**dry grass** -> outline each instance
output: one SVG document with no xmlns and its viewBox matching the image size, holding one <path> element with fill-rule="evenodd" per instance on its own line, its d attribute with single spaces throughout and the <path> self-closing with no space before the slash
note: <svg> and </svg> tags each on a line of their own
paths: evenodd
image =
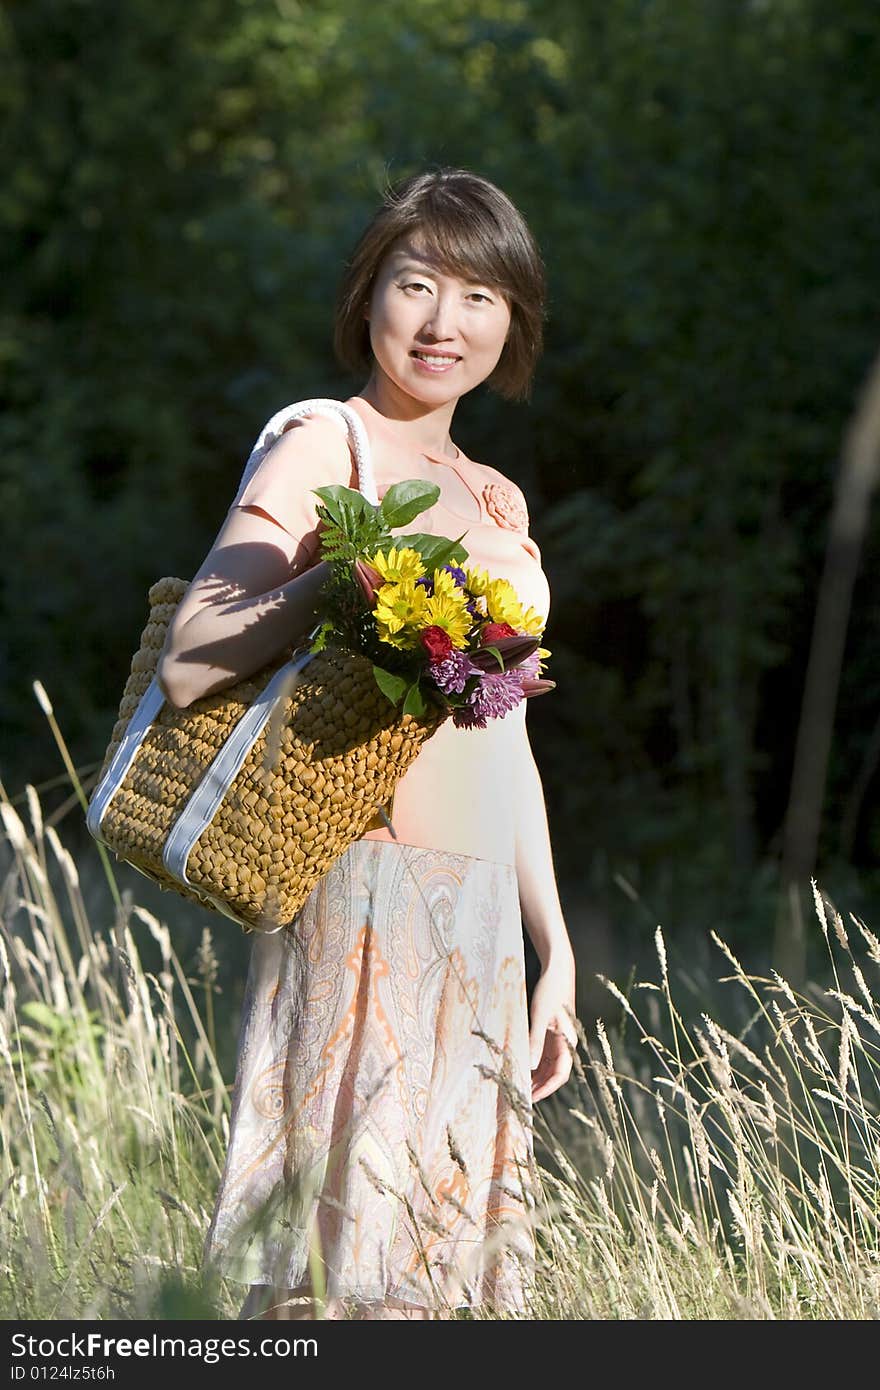
<svg viewBox="0 0 880 1390">
<path fill-rule="evenodd" d="M 876 997 L 880 942 L 860 919 L 843 917 L 815 890 L 817 923 L 829 950 L 829 982 L 795 993 L 779 975 L 751 976 L 713 931 L 723 986 L 705 984 L 720 1006 L 687 1020 L 673 999 L 662 932 L 656 932 L 657 980 L 637 982 L 626 995 L 608 979 L 609 1023 L 599 1020 L 590 1039 L 578 1022 L 580 1043 L 570 1084 L 534 1111 L 540 1198 L 534 1210 L 540 1258 L 532 1310 L 533 1318 L 874 1318 L 880 1316 L 880 1113 L 878 1109 L 880 1026 Z M 4 867 L 0 936 L 3 991 L 0 1012 L 0 1250 L 0 1318 L 236 1317 L 243 1293 L 239 1283 L 208 1285 L 199 1269 L 201 1250 L 228 1137 L 229 1087 L 217 1064 L 212 1009 L 217 966 L 210 930 L 204 933 L 195 979 L 186 978 L 166 924 L 119 892 L 105 860 L 114 905 L 106 929 L 89 920 L 75 863 L 28 787 L 26 821 L 2 793 Z M 161 966 L 146 970 L 141 957 L 150 939 Z"/>
<path fill-rule="evenodd" d="M 860 965 L 843 920 L 814 886 L 817 918 L 830 954 L 832 984 L 796 994 L 778 974 L 751 976 L 715 932 L 710 936 L 732 971 L 720 978 L 739 995 L 734 1026 L 724 1027 L 706 1012 L 689 1023 L 680 1014 L 671 993 L 662 931 L 656 930 L 659 981 L 638 981 L 628 999 L 612 981 L 601 978 L 618 1006 L 632 1042 L 614 1048 L 600 1019 L 592 1045 L 579 1027 L 581 1046 L 575 1065 L 579 1102 L 569 1105 L 566 1122 L 543 1134 L 556 1166 L 554 1211 L 544 1219 L 543 1233 L 558 1311 L 544 1316 L 655 1318 L 876 1318 L 880 1313 L 880 1115 L 878 1104 L 880 1016 L 865 973 L 880 966 L 880 943 L 861 920 L 850 918 L 866 957 Z M 633 1002 L 638 993 L 644 999 L 647 1028 Z"/>
</svg>

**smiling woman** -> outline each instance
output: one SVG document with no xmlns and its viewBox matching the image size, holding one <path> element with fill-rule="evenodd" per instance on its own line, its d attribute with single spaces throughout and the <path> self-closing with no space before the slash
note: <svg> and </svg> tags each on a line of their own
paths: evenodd
<svg viewBox="0 0 880 1390">
<path fill-rule="evenodd" d="M 458 397 L 492 376 L 506 344 L 512 318 L 508 296 L 499 288 L 475 288 L 472 281 L 444 270 L 424 241 L 424 234 L 406 234 L 392 246 L 374 283 L 364 315 L 370 329 L 371 350 L 378 367 L 400 392 L 440 407 L 449 406 L 451 389 Z"/>
<path fill-rule="evenodd" d="M 373 368 L 376 335 L 370 303 L 381 270 L 406 297 L 429 297 L 440 317 L 432 327 L 445 332 L 444 314 L 453 306 L 449 294 L 441 305 L 438 298 L 438 278 L 449 291 L 451 278 L 458 282 L 456 292 L 476 309 L 486 305 L 495 319 L 503 299 L 510 316 L 497 361 L 483 381 L 507 399 L 527 399 L 543 340 L 545 281 L 540 255 L 524 219 L 506 194 L 488 181 L 461 170 L 440 175 L 427 173 L 408 179 L 391 191 L 355 249 L 340 289 L 334 346 L 341 361 L 355 371 Z M 457 354 L 444 338 L 410 344 L 413 352 Z"/>
<path fill-rule="evenodd" d="M 239 1317 L 310 1318 L 322 1286 L 329 1317 L 428 1318 L 475 1306 L 528 1317 L 539 1187 L 533 1152 L 532 1106 L 568 1079 L 574 1045 L 574 958 L 557 892 L 540 776 L 528 743 L 523 699 L 515 709 L 469 729 L 442 724 L 397 785 L 389 823 L 371 827 L 337 862 L 284 930 L 254 938 L 240 1029 L 228 1149 L 204 1250 L 206 1263 L 251 1287 Z M 391 190 L 361 239 L 344 276 L 337 309 L 336 352 L 367 381 L 349 401 L 369 435 L 377 492 L 412 476 L 437 483 L 439 498 L 419 519 L 423 531 L 463 539 L 469 564 L 511 584 L 545 622 L 551 598 L 521 490 L 497 468 L 471 460 L 450 438 L 457 400 L 483 382 L 510 399 L 526 398 L 541 343 L 544 286 L 542 262 L 520 213 L 497 187 L 466 170 L 418 175 Z M 241 490 L 199 575 L 203 585 L 169 644 L 168 670 L 188 667 L 187 693 L 218 688 L 218 665 L 234 680 L 260 664 L 313 603 L 321 540 L 313 488 L 348 481 L 353 468 L 344 433 L 333 422 L 313 415 L 281 434 Z M 528 1007 L 522 930 L 525 921 L 542 968 Z"/>
</svg>

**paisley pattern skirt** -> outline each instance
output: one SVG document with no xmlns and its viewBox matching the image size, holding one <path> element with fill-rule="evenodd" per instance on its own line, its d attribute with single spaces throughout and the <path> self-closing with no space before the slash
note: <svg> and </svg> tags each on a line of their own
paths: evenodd
<svg viewBox="0 0 880 1390">
<path fill-rule="evenodd" d="M 324 1296 L 373 1301 L 391 1297 L 432 1309 L 483 1306 L 500 1315 L 527 1316 L 535 1261 L 534 1220 L 539 1181 L 534 1161 L 523 934 L 515 870 L 511 866 L 430 849 L 365 839 L 355 842 L 321 881 L 290 925 L 270 935 L 254 935 L 241 1021 L 226 1160 L 204 1248 L 204 1264 L 226 1279 L 299 1290 L 309 1278 Z"/>
</svg>

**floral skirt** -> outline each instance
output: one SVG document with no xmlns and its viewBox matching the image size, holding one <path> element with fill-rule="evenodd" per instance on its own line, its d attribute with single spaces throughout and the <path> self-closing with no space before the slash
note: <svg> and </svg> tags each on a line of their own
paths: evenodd
<svg viewBox="0 0 880 1390">
<path fill-rule="evenodd" d="M 308 1281 L 325 1296 L 371 1301 L 393 1298 L 432 1309 L 486 1305 L 494 1312 L 527 1315 L 535 1260 L 534 1221 L 538 1182 L 534 1161 L 523 934 L 515 870 L 511 866 L 435 850 L 365 839 L 356 841 L 319 883 L 295 919 L 279 932 L 254 936 L 240 1027 L 227 1156 L 204 1249 L 204 1263 L 224 1278 L 297 1290 Z"/>
</svg>

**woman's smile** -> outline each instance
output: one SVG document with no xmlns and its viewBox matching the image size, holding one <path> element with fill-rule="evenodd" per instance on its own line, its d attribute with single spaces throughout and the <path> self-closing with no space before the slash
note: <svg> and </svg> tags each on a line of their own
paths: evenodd
<svg viewBox="0 0 880 1390">
<path fill-rule="evenodd" d="M 410 355 L 416 362 L 421 369 L 433 374 L 447 372 L 459 362 L 459 356 L 440 352 L 429 349 L 416 349 L 411 351 Z"/>
</svg>

